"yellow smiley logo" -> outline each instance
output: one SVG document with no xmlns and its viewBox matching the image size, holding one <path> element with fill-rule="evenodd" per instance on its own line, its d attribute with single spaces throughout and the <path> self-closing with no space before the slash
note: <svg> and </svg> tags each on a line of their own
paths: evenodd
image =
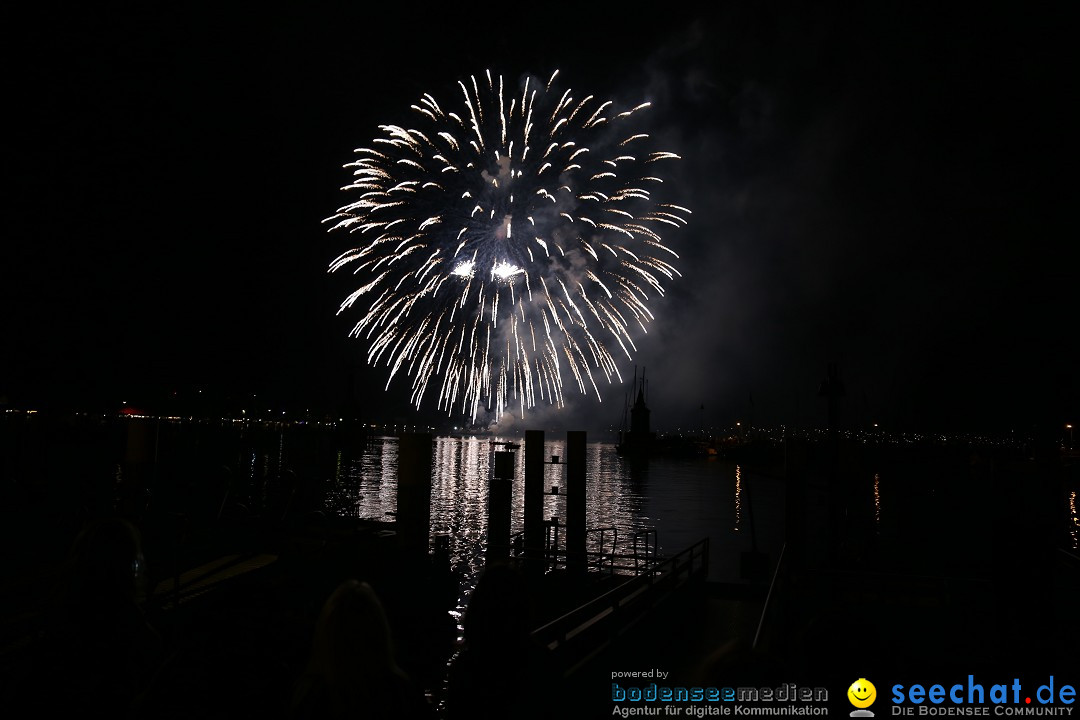
<svg viewBox="0 0 1080 720">
<path fill-rule="evenodd" d="M 874 685 L 864 678 L 860 678 L 849 687 L 847 694 L 849 700 L 854 707 L 862 709 L 868 707 L 873 704 L 876 698 L 876 689 Z"/>
</svg>

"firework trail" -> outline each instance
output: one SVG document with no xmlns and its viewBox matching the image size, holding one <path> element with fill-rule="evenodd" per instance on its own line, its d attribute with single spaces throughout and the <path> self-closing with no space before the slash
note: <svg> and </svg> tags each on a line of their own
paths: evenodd
<svg viewBox="0 0 1080 720">
<path fill-rule="evenodd" d="M 688 208 L 661 201 L 661 167 L 678 155 L 652 149 L 649 135 L 632 130 L 648 103 L 624 110 L 591 95 L 581 98 L 552 87 L 558 70 L 545 85 L 530 77 L 514 88 L 489 72 L 458 83 L 460 94 L 453 108 L 426 94 L 414 105 L 415 127 L 383 125 L 370 146 L 356 149 L 352 182 L 343 189 L 358 194 L 326 221 L 333 230 L 349 232 L 354 246 L 330 263 L 330 272 L 350 269 L 362 282 L 341 304 L 339 314 L 357 306 L 362 315 L 350 334 L 369 341 L 368 362 L 389 367 L 387 386 L 400 371 L 412 378 L 412 401 L 418 408 L 429 386 L 436 386 L 438 408 L 476 418 L 482 408 L 499 415 L 514 408 L 522 414 L 539 401 L 564 406 L 564 381 L 598 397 L 597 379 L 622 381 L 613 351 L 630 359 L 636 350 L 632 335 L 654 318 L 646 303 L 665 292 L 662 283 L 679 275 L 673 263 L 679 256 L 664 244 L 660 232 L 685 225 Z"/>
</svg>

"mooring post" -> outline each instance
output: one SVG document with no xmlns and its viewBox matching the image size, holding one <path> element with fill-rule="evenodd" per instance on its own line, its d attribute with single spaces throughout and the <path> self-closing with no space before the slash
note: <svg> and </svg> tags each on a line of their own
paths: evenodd
<svg viewBox="0 0 1080 720">
<path fill-rule="evenodd" d="M 403 560 L 414 562 L 427 561 L 430 525 L 430 504 L 432 469 L 432 437 L 430 433 L 403 433 L 399 439 L 398 477 L 396 526 L 398 546 Z"/>
<path fill-rule="evenodd" d="M 510 443 L 503 443 L 505 450 L 496 450 L 493 454 L 493 464 L 491 477 L 489 482 L 488 505 L 488 538 L 486 560 L 487 565 L 506 562 L 510 559 L 511 533 L 511 505 L 514 470 L 514 450 L 517 446 Z"/>
<path fill-rule="evenodd" d="M 785 496 L 785 530 L 786 546 L 784 553 L 788 567 L 797 570 L 802 568 L 805 558 L 805 545 L 807 537 L 806 489 L 807 446 L 805 439 L 787 434 L 784 440 Z"/>
<path fill-rule="evenodd" d="M 542 574 L 546 568 L 544 553 L 545 532 L 543 515 L 544 503 L 544 431 L 528 430 L 525 435 L 524 478 L 524 519 L 525 571 L 529 574 Z"/>
<path fill-rule="evenodd" d="M 566 525 L 567 569 L 572 574 L 584 574 L 586 569 L 586 431 L 569 431 L 567 435 L 567 459 L 566 480 L 567 484 Z"/>
</svg>

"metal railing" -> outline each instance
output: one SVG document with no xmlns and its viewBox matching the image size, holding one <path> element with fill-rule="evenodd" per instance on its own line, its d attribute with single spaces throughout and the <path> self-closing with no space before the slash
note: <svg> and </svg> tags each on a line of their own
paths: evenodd
<svg viewBox="0 0 1080 720">
<path fill-rule="evenodd" d="M 594 537 L 593 543 L 597 549 L 593 550 L 587 549 L 587 556 L 588 568 L 603 572 L 606 564 L 609 574 L 614 574 L 616 554 L 618 545 L 618 529 L 613 526 L 610 527 L 591 528 L 586 531 L 586 541 L 588 545 L 590 539 Z M 610 540 L 610 548 L 608 545 L 607 540 Z"/>
<path fill-rule="evenodd" d="M 620 552 L 618 527 L 609 526 L 586 529 L 586 568 L 610 574 L 640 575 L 660 559 L 657 540 L 657 532 L 655 528 L 640 530 L 631 535 L 630 552 Z M 560 544 L 563 526 L 555 518 L 545 522 L 544 561 L 545 571 L 566 567 L 568 551 Z M 515 564 L 522 564 L 527 554 L 523 531 L 512 534 L 510 546 L 510 561 Z"/>
<path fill-rule="evenodd" d="M 830 596 L 832 604 L 865 602 L 868 596 L 871 602 L 878 602 L 877 598 L 887 598 L 894 604 L 915 604 L 931 607 L 956 602 L 956 597 L 985 595 L 991 580 L 985 577 L 954 575 L 919 574 L 900 572 L 871 572 L 832 568 L 802 569 L 800 580 L 794 580 L 789 567 L 791 562 L 785 563 L 786 542 L 776 564 L 757 626 L 752 646 L 755 651 L 768 651 L 771 642 L 786 635 L 785 625 L 792 622 L 792 602 L 805 611 L 806 583 L 820 583 L 830 588 Z"/>
<path fill-rule="evenodd" d="M 626 582 L 537 629 L 531 634 L 535 641 L 548 648 L 564 670 L 565 675 L 571 674 L 606 647 L 610 642 L 627 628 L 642 618 L 668 596 L 693 581 L 704 581 L 708 574 L 709 552 L 709 539 L 705 538 L 677 554 L 641 569 L 640 573 Z"/>
<path fill-rule="evenodd" d="M 635 575 L 640 566 L 647 567 L 659 558 L 658 547 L 658 534 L 655 527 L 636 531 L 632 536 L 632 556 L 634 560 Z"/>
</svg>

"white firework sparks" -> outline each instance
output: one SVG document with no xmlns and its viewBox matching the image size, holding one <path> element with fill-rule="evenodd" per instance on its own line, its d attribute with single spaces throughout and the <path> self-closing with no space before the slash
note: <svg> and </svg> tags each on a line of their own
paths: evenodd
<svg viewBox="0 0 1080 720">
<path fill-rule="evenodd" d="M 369 340 L 368 363 L 386 363 L 390 382 L 400 371 L 412 378 L 412 401 L 418 408 L 429 387 L 437 387 L 438 408 L 473 418 L 484 408 L 498 416 L 514 407 L 521 413 L 541 402 L 564 406 L 564 380 L 600 398 L 597 379 L 622 380 L 613 350 L 629 359 L 636 348 L 632 335 L 650 323 L 649 296 L 663 295 L 665 282 L 678 276 L 677 254 L 665 245 L 660 232 L 687 224 L 688 208 L 662 201 L 657 167 L 679 156 L 649 148 L 649 135 L 630 131 L 648 102 L 620 112 L 613 102 L 551 89 L 557 70 L 545 86 L 527 78 L 514 90 L 489 72 L 458 83 L 463 106 L 451 110 L 426 93 L 412 108 L 416 113 L 416 127 L 383 125 L 370 147 L 357 148 L 352 182 L 343 189 L 358 195 L 325 222 L 360 239 L 330 264 L 330 272 L 349 268 L 363 283 L 342 302 L 338 313 L 354 308 L 361 297 L 367 303 L 350 335 Z"/>
</svg>

